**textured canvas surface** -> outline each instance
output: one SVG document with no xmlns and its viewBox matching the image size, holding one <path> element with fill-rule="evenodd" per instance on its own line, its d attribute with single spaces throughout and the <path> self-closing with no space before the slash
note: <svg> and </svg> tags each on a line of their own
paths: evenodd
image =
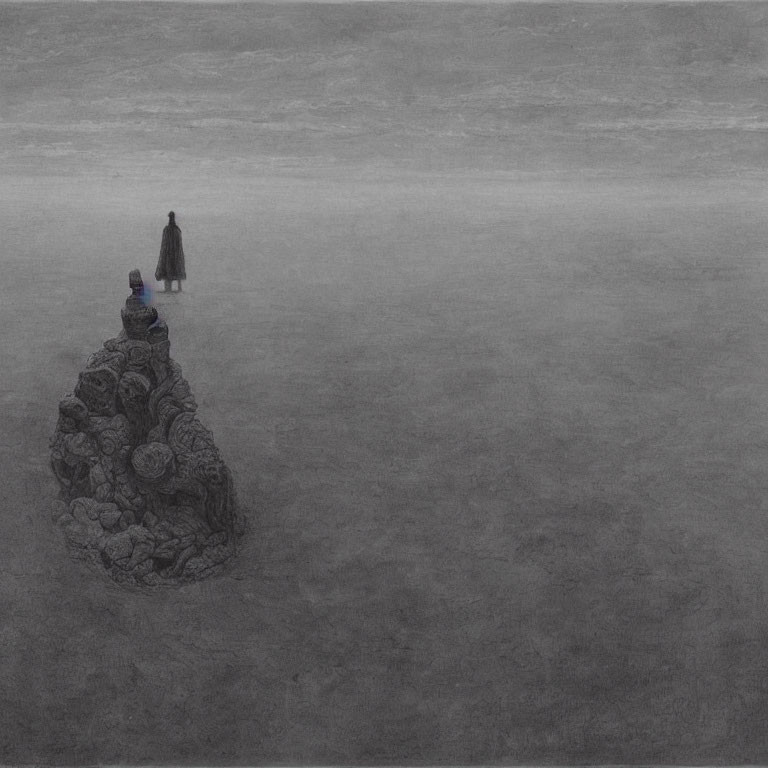
<svg viewBox="0 0 768 768">
<path fill-rule="evenodd" d="M 271 5 L 2 3 L 0 7 L 0 265 L 0 489 L 0 763 L 222 764 L 759 763 L 766 759 L 766 488 L 768 385 L 765 153 L 768 8 L 760 4 Z M 118 332 L 130 268 L 151 279 L 169 209 L 184 231 L 185 293 L 154 297 L 204 421 L 231 471 L 251 526 L 229 571 L 197 584 L 143 591 L 126 589 L 71 558 L 49 511 L 56 487 L 47 459 L 58 406 L 91 352 Z"/>
</svg>

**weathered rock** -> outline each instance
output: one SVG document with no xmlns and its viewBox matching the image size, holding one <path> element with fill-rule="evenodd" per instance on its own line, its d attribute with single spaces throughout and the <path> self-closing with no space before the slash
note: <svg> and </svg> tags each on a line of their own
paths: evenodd
<svg viewBox="0 0 768 768">
<path fill-rule="evenodd" d="M 111 509 L 103 511 L 99 514 L 99 520 L 103 528 L 109 530 L 117 526 L 123 514 L 121 510 L 117 508 L 117 505 L 111 505 Z"/>
<path fill-rule="evenodd" d="M 123 413 L 125 413 L 129 421 L 134 435 L 140 441 L 144 440 L 148 432 L 153 426 L 152 419 L 147 407 L 149 394 L 152 388 L 152 384 L 149 378 L 136 371 L 128 370 L 121 378 L 118 385 L 118 392 L 119 402 Z"/>
<path fill-rule="evenodd" d="M 74 550 L 102 568 L 120 584 L 153 585 L 207 577 L 220 570 L 219 565 L 235 553 L 237 537 L 242 533 L 231 476 L 216 447 L 211 433 L 195 415 L 197 406 L 179 365 L 171 359 L 168 327 L 148 301 L 139 272 L 135 270 L 128 276 L 132 292 L 121 312 L 123 328 L 116 338 L 105 341 L 102 350 L 90 355 L 73 394 L 60 401 L 58 422 L 51 443 L 51 466 L 61 488 L 61 500 L 52 513 Z"/>
<path fill-rule="evenodd" d="M 164 429 L 162 425 L 156 425 L 147 433 L 146 442 L 148 443 L 161 442 L 165 442 L 166 437 Z"/>
<path fill-rule="evenodd" d="M 228 547 L 222 544 L 206 549 L 203 557 L 213 565 L 222 563 L 228 559 L 231 553 Z"/>
<path fill-rule="evenodd" d="M 129 566 L 130 574 L 137 582 L 145 582 L 145 578 L 151 574 L 154 574 L 154 565 L 151 559 L 148 558 L 135 564 L 136 565 Z"/>
<path fill-rule="evenodd" d="M 95 499 L 88 497 L 80 497 L 73 500 L 70 505 L 70 513 L 77 521 L 96 520 L 99 518 L 99 504 Z"/>
<path fill-rule="evenodd" d="M 192 413 L 180 413 L 171 423 L 168 434 L 168 443 L 176 454 L 189 454 L 215 448 L 212 435 Z"/>
<path fill-rule="evenodd" d="M 117 564 L 125 570 L 129 570 L 135 565 L 149 558 L 155 546 L 155 540 L 151 533 L 141 525 L 134 525 L 109 537 L 104 543 L 101 549 L 105 562 Z"/>
<path fill-rule="evenodd" d="M 62 416 L 71 418 L 77 425 L 85 422 L 88 416 L 88 408 L 84 402 L 78 398 L 71 395 L 61 400 L 59 404 L 59 411 Z"/>
<path fill-rule="evenodd" d="M 223 531 L 210 535 L 205 542 L 205 547 L 215 547 L 222 544 L 226 542 L 226 535 Z"/>
<path fill-rule="evenodd" d="M 153 554 L 154 558 L 158 560 L 164 560 L 169 562 L 173 561 L 180 550 L 180 538 L 173 538 L 163 542 L 163 543 L 156 548 Z"/>
<path fill-rule="evenodd" d="M 59 523 L 64 530 L 67 541 L 77 552 L 80 557 L 90 551 L 98 551 L 104 543 L 106 535 L 98 520 L 90 518 L 85 507 L 81 506 L 75 510 L 75 514 L 70 513 L 61 517 Z"/>
<path fill-rule="evenodd" d="M 131 463 L 135 472 L 140 478 L 149 482 L 157 482 L 167 475 L 172 468 L 174 459 L 174 454 L 172 450 L 167 444 L 159 442 L 153 442 L 140 445 L 132 452 Z"/>
<path fill-rule="evenodd" d="M 109 368 L 115 372 L 118 377 L 122 374 L 126 366 L 126 362 L 124 353 L 118 349 L 109 350 L 105 348 L 96 352 L 89 356 L 86 363 L 86 368 L 96 368 L 104 366 Z"/>
<path fill-rule="evenodd" d="M 134 542 L 133 552 L 126 568 L 128 570 L 132 570 L 152 557 L 155 547 L 154 539 L 150 538 L 145 538 Z"/>
<path fill-rule="evenodd" d="M 100 502 L 111 502 L 114 498 L 114 488 L 110 482 L 104 482 L 95 487 L 94 494 L 94 498 Z"/>
<path fill-rule="evenodd" d="M 75 522 L 73 517 L 68 511 L 63 514 L 54 522 L 62 528 L 65 528 Z"/>
<path fill-rule="evenodd" d="M 132 339 L 125 342 L 122 348 L 125 355 L 128 369 L 134 371 L 140 371 L 148 366 L 150 362 L 152 354 L 151 346 L 147 341 Z"/>
<path fill-rule="evenodd" d="M 90 414 L 97 415 L 113 415 L 117 412 L 116 403 L 116 398 L 119 374 L 114 368 L 106 365 L 86 369 L 80 373 L 78 383 L 75 389 L 75 394 L 87 407 Z"/>
<path fill-rule="evenodd" d="M 67 435 L 64 440 L 64 444 L 66 455 L 73 459 L 86 459 L 97 455 L 96 447 L 92 439 L 84 432 L 78 432 L 76 433 Z"/>
<path fill-rule="evenodd" d="M 138 522 L 137 517 L 133 509 L 127 509 L 123 508 L 121 511 L 121 515 L 118 526 L 122 530 L 123 530 Z"/>
<path fill-rule="evenodd" d="M 212 568 L 211 563 L 201 556 L 196 556 L 188 560 L 183 571 L 185 575 L 193 578 L 201 578 Z"/>
<path fill-rule="evenodd" d="M 123 561 L 127 562 L 133 552 L 133 542 L 129 532 L 130 528 L 113 535 L 105 541 L 102 551 L 107 558 L 107 562 L 112 563 Z"/>
</svg>

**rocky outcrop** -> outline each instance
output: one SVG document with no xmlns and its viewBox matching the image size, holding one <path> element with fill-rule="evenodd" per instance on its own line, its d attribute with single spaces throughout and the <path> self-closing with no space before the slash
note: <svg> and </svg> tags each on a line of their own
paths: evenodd
<svg viewBox="0 0 768 768">
<path fill-rule="evenodd" d="M 55 516 L 74 552 L 108 572 L 119 583 L 150 585 L 196 580 L 216 573 L 233 554 L 244 524 L 238 512 L 231 474 L 216 448 L 211 432 L 197 419 L 195 400 L 178 364 L 171 359 L 168 329 L 147 299 L 139 271 L 130 272 L 131 293 L 121 313 L 123 330 L 89 358 L 72 394 L 60 401 L 58 423 L 51 442 L 51 465 L 61 490 Z"/>
</svg>

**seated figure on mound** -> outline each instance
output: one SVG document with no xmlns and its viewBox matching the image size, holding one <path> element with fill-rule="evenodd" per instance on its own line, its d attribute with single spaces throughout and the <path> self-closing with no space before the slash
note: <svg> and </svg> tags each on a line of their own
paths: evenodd
<svg viewBox="0 0 768 768">
<path fill-rule="evenodd" d="M 178 291 L 182 290 L 182 280 L 186 279 L 185 264 L 185 258 L 182 243 L 182 233 L 175 221 L 175 214 L 172 210 L 168 215 L 169 219 L 168 225 L 163 229 L 160 254 L 155 274 L 156 280 L 164 282 L 164 292 L 171 292 L 173 280 L 178 282 Z"/>
<path fill-rule="evenodd" d="M 147 586 L 197 580 L 217 573 L 234 554 L 245 524 L 237 505 L 232 477 L 209 431 L 198 418 L 196 401 L 179 365 L 171 358 L 168 326 L 148 300 L 139 270 L 129 274 L 131 293 L 121 311 L 122 331 L 89 357 L 72 393 L 60 402 L 58 422 L 51 443 L 51 466 L 61 490 L 54 512 L 72 550 L 120 583 Z"/>
</svg>

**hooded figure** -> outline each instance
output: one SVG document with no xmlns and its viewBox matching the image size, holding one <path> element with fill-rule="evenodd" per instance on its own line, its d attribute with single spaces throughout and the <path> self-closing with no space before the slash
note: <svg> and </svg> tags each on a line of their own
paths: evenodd
<svg viewBox="0 0 768 768">
<path fill-rule="evenodd" d="M 185 266 L 185 259 L 182 244 L 182 232 L 175 222 L 175 212 L 169 212 L 169 224 L 163 229 L 161 247 L 158 264 L 155 274 L 156 280 L 164 280 L 166 293 L 171 291 L 173 279 L 178 281 L 178 290 L 182 291 L 181 280 L 186 279 Z"/>
</svg>

